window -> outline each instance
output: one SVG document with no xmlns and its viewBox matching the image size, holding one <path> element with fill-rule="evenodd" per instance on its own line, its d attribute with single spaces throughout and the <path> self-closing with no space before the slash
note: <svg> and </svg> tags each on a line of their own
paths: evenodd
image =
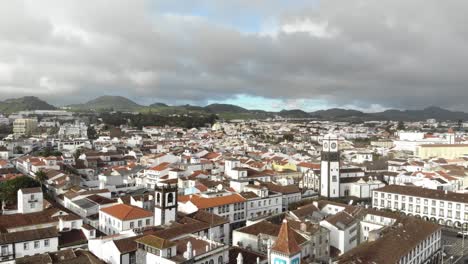
<svg viewBox="0 0 468 264">
<path fill-rule="evenodd" d="M 38 241 L 34 241 L 34 247 L 35 249 L 39 248 L 40 244 L 40 242 Z"/>
<path fill-rule="evenodd" d="M 33 202 L 30 203 L 30 208 L 35 208 L 35 203 Z"/>
<path fill-rule="evenodd" d="M 157 202 L 159 205 L 160 201 L 160 193 L 157 193 Z"/>
<path fill-rule="evenodd" d="M 73 220 L 71 224 L 72 228 L 72 229 L 76 228 L 76 222 L 74 221 Z"/>
<path fill-rule="evenodd" d="M 2 246 L 1 249 L 1 255 L 4 256 L 8 255 L 8 246 Z"/>
<path fill-rule="evenodd" d="M 142 225 L 142 220 L 138 220 L 138 227 L 141 227 Z"/>
<path fill-rule="evenodd" d="M 169 193 L 168 196 L 168 203 L 173 203 L 174 197 L 173 193 Z"/>
<path fill-rule="evenodd" d="M 219 256 L 218 259 L 218 264 L 223 264 L 223 256 Z"/>
<path fill-rule="evenodd" d="M 150 219 L 146 219 L 146 225 L 149 226 L 150 224 Z"/>
<path fill-rule="evenodd" d="M 167 254 L 168 258 L 171 258 L 172 256 L 172 248 L 168 248 L 167 250 Z"/>
<path fill-rule="evenodd" d="M 27 242 L 23 244 L 23 248 L 24 250 L 28 250 L 29 248 L 29 243 Z"/>
<path fill-rule="evenodd" d="M 448 208 L 451 209 L 452 207 L 452 203 L 448 203 Z"/>
<path fill-rule="evenodd" d="M 49 239 L 45 239 L 44 242 L 44 247 L 48 247 L 49 245 Z"/>
<path fill-rule="evenodd" d="M 134 228 L 134 222 L 130 222 L 130 228 Z"/>
</svg>

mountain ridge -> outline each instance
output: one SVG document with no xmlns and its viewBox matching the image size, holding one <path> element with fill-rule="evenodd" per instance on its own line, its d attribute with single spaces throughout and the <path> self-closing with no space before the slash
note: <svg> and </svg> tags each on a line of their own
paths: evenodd
<svg viewBox="0 0 468 264">
<path fill-rule="evenodd" d="M 379 112 L 370 113 L 352 109 L 333 108 L 309 112 L 298 109 L 284 109 L 277 111 L 251 110 L 232 104 L 213 103 L 205 106 L 185 105 L 171 106 L 160 102 L 156 102 L 148 106 L 142 105 L 122 96 L 116 96 L 104 95 L 80 104 L 69 105 L 68 108 L 77 111 L 91 111 L 104 110 L 123 111 L 144 112 L 149 111 L 165 115 L 192 113 L 207 114 L 215 114 L 222 118 L 229 119 L 261 119 L 277 117 L 290 118 L 307 118 L 321 120 L 359 121 L 382 120 L 411 121 L 424 120 L 432 118 L 439 120 L 468 120 L 468 113 L 460 111 L 452 111 L 436 106 L 431 106 L 418 110 L 406 110 L 390 109 Z M 9 113 L 27 110 L 53 110 L 58 108 L 34 96 L 26 96 L 24 97 L 7 99 L 0 102 L 0 112 L 5 113 Z"/>
</svg>

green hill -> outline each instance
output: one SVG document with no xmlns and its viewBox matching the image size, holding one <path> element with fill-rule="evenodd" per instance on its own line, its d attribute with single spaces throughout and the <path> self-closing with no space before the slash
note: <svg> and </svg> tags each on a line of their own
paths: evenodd
<svg viewBox="0 0 468 264">
<path fill-rule="evenodd" d="M 87 102 L 83 104 L 70 105 L 71 109 L 82 110 L 104 110 L 125 111 L 137 111 L 145 106 L 143 106 L 138 104 L 127 98 L 120 96 L 101 96 L 97 98 Z"/>
<path fill-rule="evenodd" d="M 35 110 L 55 110 L 56 108 L 55 106 L 51 105 L 44 101 L 36 97 L 32 96 L 27 96 L 19 98 L 9 99 L 4 101 L 0 101 L 0 112 L 5 113 L 11 113 L 20 111 Z"/>
</svg>

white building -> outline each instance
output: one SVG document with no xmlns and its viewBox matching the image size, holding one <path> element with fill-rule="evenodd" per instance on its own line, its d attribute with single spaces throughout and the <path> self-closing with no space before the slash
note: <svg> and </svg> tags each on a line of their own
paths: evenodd
<svg viewBox="0 0 468 264">
<path fill-rule="evenodd" d="M 388 209 L 401 212 L 409 216 L 416 216 L 426 220 L 437 222 L 442 225 L 460 227 L 464 224 L 468 223 L 468 194 L 450 192 L 446 191 L 426 189 L 418 187 L 395 185 L 390 185 L 373 191 L 372 207 L 379 209 Z"/>
<path fill-rule="evenodd" d="M 330 230 L 330 245 L 336 248 L 340 251 L 340 255 L 344 253 L 358 245 L 359 233 L 359 221 L 347 212 L 346 211 L 342 211 L 328 217 L 320 222 L 320 225 Z"/>
<path fill-rule="evenodd" d="M 237 193 L 219 192 L 211 193 L 198 194 L 179 196 L 178 201 L 178 210 L 184 213 L 192 213 L 201 210 L 205 210 L 211 213 L 224 217 L 230 221 L 232 230 L 245 225 L 247 214 L 246 199 Z"/>
<path fill-rule="evenodd" d="M 57 251 L 59 244 L 59 235 L 58 230 L 54 227 L 50 227 L 46 228 L 42 228 L 11 233 L 3 233 L 0 240 L 0 246 L 1 250 L 0 252 L 1 262 L 8 261 L 15 261 L 13 259 L 40 254 Z"/>
<path fill-rule="evenodd" d="M 87 133 L 88 127 L 85 123 L 76 121 L 75 123 L 71 124 L 65 124 L 61 125 L 58 133 L 59 137 L 64 138 L 76 138 L 87 139 L 88 137 Z"/>
<path fill-rule="evenodd" d="M 247 207 L 247 218 L 248 220 L 260 217 L 262 217 L 282 212 L 282 195 L 278 193 L 270 193 L 268 189 L 264 186 L 256 185 L 248 185 L 244 187 L 244 192 L 240 193 L 247 201 L 246 203 Z"/>
<path fill-rule="evenodd" d="M 118 234 L 124 231 L 151 226 L 153 226 L 153 213 L 137 207 L 124 204 L 118 204 L 116 205 L 100 209 L 99 216 L 99 230 L 104 233 L 109 235 L 114 234 Z"/>
<path fill-rule="evenodd" d="M 17 193 L 18 209 L 18 213 L 25 214 L 39 212 L 43 210 L 42 205 L 43 207 L 43 195 L 42 191 L 40 187 L 35 187 L 37 188 L 26 188 L 20 189 Z"/>
</svg>

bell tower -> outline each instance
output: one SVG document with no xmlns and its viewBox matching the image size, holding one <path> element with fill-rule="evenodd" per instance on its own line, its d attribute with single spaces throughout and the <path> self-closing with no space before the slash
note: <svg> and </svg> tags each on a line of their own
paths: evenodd
<svg viewBox="0 0 468 264">
<path fill-rule="evenodd" d="M 154 222 L 155 226 L 163 225 L 176 220 L 178 202 L 177 201 L 177 195 L 178 189 L 176 184 L 171 185 L 167 184 L 161 185 L 156 184 L 155 189 L 155 201 L 154 218 Z"/>
<path fill-rule="evenodd" d="M 328 134 L 324 136 L 322 146 L 321 164 L 320 187 L 320 196 L 330 198 L 336 198 L 340 196 L 340 159 L 338 147 L 338 139 L 336 135 L 332 134 Z"/>
</svg>

